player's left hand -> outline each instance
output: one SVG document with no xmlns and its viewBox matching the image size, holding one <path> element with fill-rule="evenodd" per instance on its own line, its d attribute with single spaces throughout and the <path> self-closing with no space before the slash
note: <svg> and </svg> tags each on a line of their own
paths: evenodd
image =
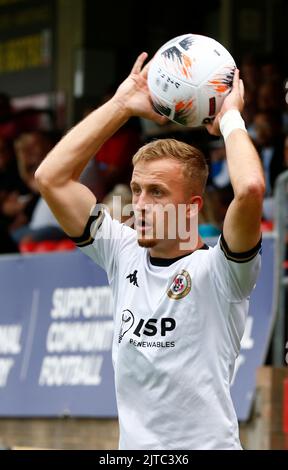
<svg viewBox="0 0 288 470">
<path fill-rule="evenodd" d="M 228 110 L 235 109 L 241 113 L 243 111 L 244 103 L 244 85 L 242 79 L 240 79 L 239 74 L 240 74 L 239 69 L 236 69 L 234 74 L 233 81 L 233 85 L 230 93 L 226 97 L 222 105 L 220 112 L 216 116 L 214 120 L 210 123 L 205 125 L 206 128 L 211 135 L 221 136 L 220 127 L 220 121 L 222 117 Z"/>
<path fill-rule="evenodd" d="M 128 117 L 137 116 L 152 120 L 159 124 L 167 123 L 168 119 L 156 112 L 153 106 L 147 83 L 147 78 L 149 63 L 143 67 L 144 63 L 148 56 L 148 54 L 144 52 L 138 56 L 138 57 L 134 64 L 130 74 L 118 88 L 113 98 L 127 113 Z"/>
</svg>

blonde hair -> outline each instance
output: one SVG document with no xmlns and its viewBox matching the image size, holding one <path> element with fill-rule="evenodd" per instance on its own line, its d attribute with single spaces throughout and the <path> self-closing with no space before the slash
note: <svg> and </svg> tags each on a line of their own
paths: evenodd
<svg viewBox="0 0 288 470">
<path fill-rule="evenodd" d="M 132 161 L 134 168 L 137 163 L 144 161 L 149 161 L 159 159 L 171 159 L 177 161 L 183 165 L 183 173 L 190 188 L 202 195 L 205 189 L 208 175 L 208 166 L 202 152 L 189 144 L 172 139 L 159 139 L 150 142 L 140 148 L 134 156 Z"/>
</svg>

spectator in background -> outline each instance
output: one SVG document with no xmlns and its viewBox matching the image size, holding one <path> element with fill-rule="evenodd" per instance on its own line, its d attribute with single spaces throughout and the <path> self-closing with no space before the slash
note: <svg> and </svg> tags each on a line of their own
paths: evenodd
<svg viewBox="0 0 288 470">
<path fill-rule="evenodd" d="M 270 80 L 261 83 L 258 90 L 257 99 L 257 107 L 258 111 L 265 112 L 269 112 L 273 113 L 282 111 L 284 106 L 284 95 L 282 87 L 280 82 L 274 80 Z"/>
<path fill-rule="evenodd" d="M 246 89 L 256 92 L 259 82 L 259 68 L 258 59 L 252 54 L 247 54 L 242 57 L 240 68 L 241 72 L 241 76 L 245 87 L 245 100 L 246 98 Z"/>
<path fill-rule="evenodd" d="M 247 130 L 251 138 L 253 139 L 255 138 L 254 119 L 255 115 L 257 112 L 257 102 L 256 95 L 255 91 L 252 90 L 248 88 L 246 92 L 246 87 L 245 89 L 245 103 L 243 113 L 243 118 L 245 121 L 247 128 Z"/>
<path fill-rule="evenodd" d="M 19 227 L 27 222 L 27 216 L 26 211 L 28 207 L 31 197 L 25 184 L 21 179 L 18 169 L 13 147 L 12 143 L 0 137 L 0 218 L 2 226 L 2 230 L 8 232 Z"/>
<path fill-rule="evenodd" d="M 240 68 L 241 72 L 241 76 L 244 83 L 245 89 L 245 101 L 243 113 L 243 117 L 245 121 L 249 134 L 254 137 L 253 131 L 251 127 L 253 123 L 253 119 L 257 109 L 257 92 L 259 85 L 259 73 L 258 60 L 252 54 L 246 54 L 242 59 Z"/>
<path fill-rule="evenodd" d="M 214 188 L 211 186 L 207 187 L 206 193 L 204 195 L 204 205 L 202 210 L 199 215 L 199 232 L 203 237 L 212 236 L 219 236 L 223 230 L 223 225 L 226 213 L 228 208 L 230 204 L 233 199 L 233 192 L 231 184 L 221 188 Z"/>
<path fill-rule="evenodd" d="M 209 162 L 209 175 L 206 193 L 204 196 L 204 206 L 199 216 L 199 229 L 201 236 L 217 236 L 221 233 L 226 212 L 233 198 L 233 192 L 230 180 L 228 169 L 224 140 L 220 137 L 219 139 L 211 141 L 208 146 Z"/>
<path fill-rule="evenodd" d="M 22 180 L 30 191 L 38 194 L 38 189 L 34 178 L 34 174 L 39 165 L 53 144 L 50 139 L 48 134 L 40 131 L 33 131 L 22 133 L 15 142 L 15 149 L 19 173 Z"/>
<path fill-rule="evenodd" d="M 286 169 L 284 150 L 284 143 L 285 137 L 282 131 L 282 115 L 280 111 L 268 112 L 268 111 L 256 113 L 254 120 L 255 132 L 256 132 L 255 143 L 262 161 L 266 185 L 266 191 L 263 206 L 263 218 L 270 221 L 274 219 L 273 198 L 275 182 L 278 175 Z"/>
<path fill-rule="evenodd" d="M 17 168 L 16 161 L 13 149 L 13 143 L 1 137 L 0 138 L 0 201 L 3 200 L 7 192 L 14 190 L 17 184 L 17 180 L 19 180 L 18 172 Z"/>
<path fill-rule="evenodd" d="M 285 90 L 283 81 L 275 78 L 274 80 L 264 81 L 261 85 L 258 92 L 257 101 L 257 107 L 258 111 L 270 113 L 277 113 L 281 114 L 281 127 L 284 132 L 288 132 L 288 113 L 286 104 L 285 99 Z"/>
<path fill-rule="evenodd" d="M 43 198 L 41 196 L 38 200 L 32 215 L 30 222 L 22 227 L 12 232 L 13 239 L 17 244 L 31 242 L 39 242 L 49 240 L 59 240 L 66 239 L 67 237 L 60 227 L 58 222 L 52 213 L 50 209 Z"/>
<path fill-rule="evenodd" d="M 284 153 L 284 141 L 285 137 L 282 131 L 282 117 L 279 111 L 271 112 L 264 111 L 256 113 L 254 120 L 255 132 L 256 130 L 255 144 L 259 152 L 262 162 L 265 175 L 266 185 L 266 196 L 272 196 L 275 182 L 278 175 L 285 170 Z"/>
<path fill-rule="evenodd" d="M 223 138 L 219 138 L 221 139 L 214 140 L 210 142 L 208 147 L 210 163 L 209 181 L 212 186 L 216 188 L 222 188 L 230 185 L 230 178 L 229 174 L 228 169 L 225 146 Z"/>
<path fill-rule="evenodd" d="M 244 119 L 246 123 L 247 129 L 252 139 L 255 139 L 256 134 L 253 121 L 256 113 L 259 111 L 268 112 L 279 112 L 283 113 L 282 118 L 283 129 L 288 129 L 288 116 L 286 111 L 285 113 L 284 79 L 281 68 L 275 58 L 275 54 L 266 56 L 259 58 L 249 54 L 244 56 L 241 62 L 241 74 L 245 88 L 245 104 L 243 114 Z"/>
<path fill-rule="evenodd" d="M 12 237 L 17 244 L 23 241 L 40 241 L 50 239 L 59 239 L 64 238 L 63 231 L 59 228 L 59 224 L 41 196 L 40 198 L 37 184 L 34 178 L 34 174 L 40 163 L 55 144 L 54 135 L 39 130 L 21 134 L 15 143 L 15 148 L 19 174 L 28 191 L 27 198 L 30 197 L 29 204 L 26 208 L 26 213 L 27 217 L 25 223 L 11 230 Z"/>
<path fill-rule="evenodd" d="M 247 129 L 250 136 L 254 141 L 258 141 L 258 132 L 256 129 L 255 118 L 258 113 L 262 113 L 268 115 L 275 112 L 279 111 L 280 96 L 277 88 L 277 93 L 275 93 L 275 100 L 274 102 L 273 90 L 275 90 L 275 84 L 268 82 L 259 84 L 259 88 L 256 95 L 252 101 L 253 104 L 247 105 L 248 107 L 245 114 L 245 119 L 248 115 L 249 124 Z M 248 95 L 248 104 L 250 99 L 249 97 L 249 92 Z"/>
<path fill-rule="evenodd" d="M 13 145 L 8 141 L 0 137 L 0 253 L 11 253 L 19 251 L 15 242 L 14 242 L 9 233 L 9 225 L 12 219 L 20 212 L 24 210 L 25 206 L 24 202 L 19 199 L 14 192 L 17 186 L 17 180 L 19 182 L 16 163 L 13 151 Z"/>
</svg>

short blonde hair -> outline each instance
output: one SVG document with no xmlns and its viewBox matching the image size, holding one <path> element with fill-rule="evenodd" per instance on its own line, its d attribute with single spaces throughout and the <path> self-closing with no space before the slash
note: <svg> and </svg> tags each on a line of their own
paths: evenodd
<svg viewBox="0 0 288 470">
<path fill-rule="evenodd" d="M 150 142 L 140 148 L 134 156 L 132 161 L 134 168 L 137 163 L 144 161 L 149 161 L 159 159 L 172 159 L 180 162 L 183 166 L 183 173 L 187 180 L 189 187 L 199 194 L 203 195 L 208 177 L 208 166 L 202 152 L 189 144 L 172 139 L 159 139 Z"/>
</svg>

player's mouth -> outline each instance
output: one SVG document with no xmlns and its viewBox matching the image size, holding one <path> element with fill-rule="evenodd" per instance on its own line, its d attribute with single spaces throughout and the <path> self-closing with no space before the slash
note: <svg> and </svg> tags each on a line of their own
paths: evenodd
<svg viewBox="0 0 288 470">
<path fill-rule="evenodd" d="M 138 233 L 144 233 L 152 229 L 152 225 L 148 223 L 148 222 L 143 219 L 137 219 L 139 220 L 135 220 L 135 229 L 136 229 Z"/>
</svg>

